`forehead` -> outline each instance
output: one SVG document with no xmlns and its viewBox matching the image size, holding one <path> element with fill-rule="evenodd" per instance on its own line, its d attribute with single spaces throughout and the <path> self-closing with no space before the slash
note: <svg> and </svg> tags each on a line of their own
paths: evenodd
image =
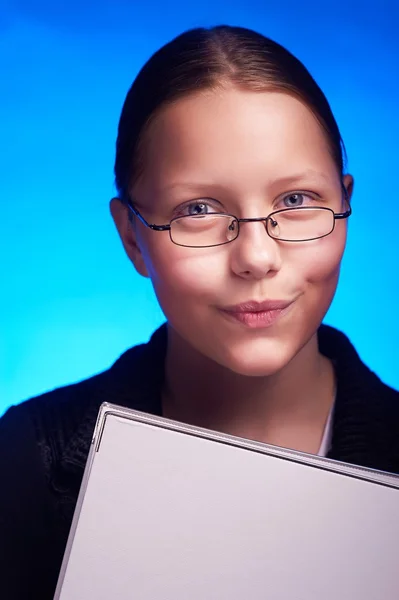
<svg viewBox="0 0 399 600">
<path fill-rule="evenodd" d="M 204 180 L 246 191 L 249 185 L 267 184 L 275 179 L 284 178 L 299 172 L 311 172 L 333 182 L 337 177 L 337 171 L 329 149 L 325 132 L 309 108 L 293 96 L 275 91 L 259 92 L 244 91 L 234 88 L 194 94 L 164 108 L 151 125 L 145 141 L 145 167 L 143 181 L 156 190 L 171 185 L 175 181 Z"/>
</svg>

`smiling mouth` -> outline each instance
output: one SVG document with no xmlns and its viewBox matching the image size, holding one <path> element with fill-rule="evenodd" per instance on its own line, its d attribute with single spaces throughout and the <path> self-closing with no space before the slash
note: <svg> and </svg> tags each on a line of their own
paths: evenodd
<svg viewBox="0 0 399 600">
<path fill-rule="evenodd" d="M 270 327 L 289 311 L 293 304 L 293 301 L 283 307 L 264 310 L 228 310 L 222 309 L 221 312 L 231 321 L 240 323 L 245 326 L 251 328 L 265 328 Z"/>
</svg>

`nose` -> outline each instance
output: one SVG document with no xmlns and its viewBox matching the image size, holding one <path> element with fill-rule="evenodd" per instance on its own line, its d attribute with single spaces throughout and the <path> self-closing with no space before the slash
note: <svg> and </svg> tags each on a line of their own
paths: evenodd
<svg viewBox="0 0 399 600">
<path fill-rule="evenodd" d="M 248 279 L 261 279 L 270 274 L 278 271 L 281 267 L 281 255 L 279 246 L 277 241 L 271 238 L 266 231 L 265 221 L 256 221 L 252 222 L 240 222 L 240 234 L 237 239 L 229 245 L 231 250 L 231 267 L 233 272 L 239 276 Z"/>
</svg>

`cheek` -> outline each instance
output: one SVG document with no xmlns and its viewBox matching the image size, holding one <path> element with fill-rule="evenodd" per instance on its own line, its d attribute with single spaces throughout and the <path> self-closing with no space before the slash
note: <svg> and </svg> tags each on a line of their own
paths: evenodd
<svg viewBox="0 0 399 600">
<path fill-rule="evenodd" d="M 331 279 L 335 281 L 338 276 L 346 241 L 346 232 L 343 228 L 342 231 L 336 230 L 331 235 L 317 241 L 315 247 L 303 248 L 302 252 L 298 253 L 298 259 L 301 259 L 303 278 L 307 283 L 316 285 L 326 283 Z"/>
<path fill-rule="evenodd" d="M 197 301 L 211 300 L 215 298 L 215 293 L 225 280 L 227 263 L 223 252 L 218 248 L 199 249 L 195 248 L 185 248 L 174 245 L 168 240 L 163 239 L 161 243 L 147 245 L 148 250 L 144 256 L 147 269 L 160 304 L 164 308 L 175 303 L 176 299 L 190 298 Z"/>
<path fill-rule="evenodd" d="M 335 293 L 338 281 L 341 262 L 346 242 L 346 232 L 342 227 L 342 231 L 336 230 L 331 235 L 306 245 L 300 245 L 291 251 L 292 262 L 287 261 L 290 266 L 293 278 L 303 293 L 307 311 L 314 312 L 319 318 L 327 311 Z"/>
</svg>

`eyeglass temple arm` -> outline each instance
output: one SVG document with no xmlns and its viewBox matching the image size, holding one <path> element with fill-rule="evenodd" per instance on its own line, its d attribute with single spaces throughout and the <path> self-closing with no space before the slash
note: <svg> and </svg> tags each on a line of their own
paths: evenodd
<svg viewBox="0 0 399 600">
<path fill-rule="evenodd" d="M 134 215 L 138 217 L 141 222 L 146 226 L 156 231 L 161 231 L 170 230 L 170 224 L 161 225 L 157 225 L 148 223 L 135 207 L 129 202 L 127 204 L 128 207 Z"/>
<path fill-rule="evenodd" d="M 351 215 L 352 211 L 351 207 L 349 207 L 349 209 L 343 213 L 334 213 L 334 219 L 345 219 L 349 217 Z"/>
<path fill-rule="evenodd" d="M 347 191 L 343 183 L 342 182 L 342 187 L 346 202 L 348 206 L 348 210 L 342 213 L 334 213 L 334 219 L 345 219 L 349 217 L 352 213 L 352 209 L 349 200 Z"/>
<path fill-rule="evenodd" d="M 348 210 L 342 213 L 334 213 L 334 219 L 345 219 L 349 217 L 352 213 L 352 209 L 350 203 L 347 190 L 343 182 L 341 182 L 342 189 L 346 202 L 348 206 Z"/>
</svg>

